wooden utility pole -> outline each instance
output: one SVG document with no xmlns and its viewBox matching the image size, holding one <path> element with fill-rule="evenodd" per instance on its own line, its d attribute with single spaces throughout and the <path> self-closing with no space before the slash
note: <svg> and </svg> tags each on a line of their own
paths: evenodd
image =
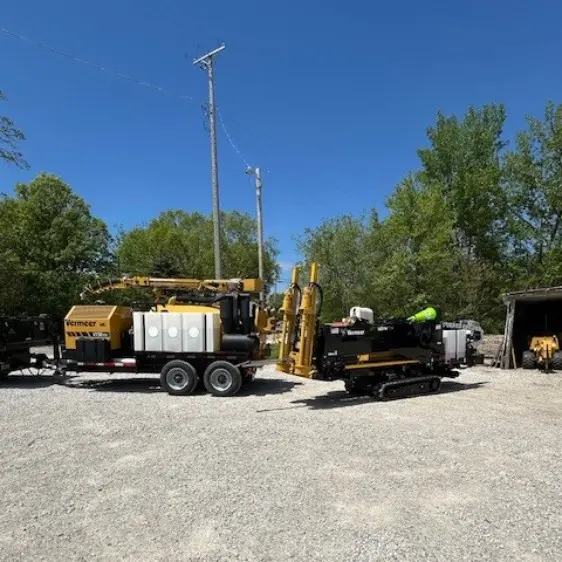
<svg viewBox="0 0 562 562">
<path fill-rule="evenodd" d="M 256 218 L 257 226 L 258 248 L 258 267 L 259 277 L 264 283 L 264 259 L 263 236 L 262 200 L 262 186 L 261 169 L 258 167 L 254 169 L 250 168 L 247 169 L 246 173 L 255 177 L 256 203 Z M 260 294 L 260 302 L 265 306 L 265 298 L 263 290 Z"/>
<path fill-rule="evenodd" d="M 216 134 L 216 116 L 214 86 L 214 80 L 213 61 L 214 57 L 226 47 L 223 45 L 218 48 L 194 60 L 193 64 L 207 70 L 208 76 L 209 98 L 208 109 L 210 136 L 211 158 L 211 177 L 213 209 L 213 227 L 214 249 L 215 273 L 215 279 L 222 279 L 220 236 L 220 215 L 219 192 L 218 165 Z"/>
</svg>

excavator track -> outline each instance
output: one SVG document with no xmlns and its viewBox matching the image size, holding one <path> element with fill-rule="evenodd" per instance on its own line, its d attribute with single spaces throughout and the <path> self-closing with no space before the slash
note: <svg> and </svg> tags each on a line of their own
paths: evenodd
<svg viewBox="0 0 562 562">
<path fill-rule="evenodd" d="M 439 391 L 441 383 L 440 377 L 436 376 L 423 376 L 411 378 L 401 379 L 378 384 L 373 390 L 373 396 L 379 400 L 387 400 L 391 399 L 418 395 L 435 393 Z"/>
</svg>

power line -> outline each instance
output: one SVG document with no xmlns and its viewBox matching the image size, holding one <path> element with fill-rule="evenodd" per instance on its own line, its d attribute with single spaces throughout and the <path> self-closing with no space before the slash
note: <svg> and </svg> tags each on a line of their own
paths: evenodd
<svg viewBox="0 0 562 562">
<path fill-rule="evenodd" d="M 52 52 L 58 55 L 82 64 L 90 66 L 98 70 L 145 87 L 183 99 L 193 100 L 193 96 L 182 95 L 172 91 L 159 85 L 137 79 L 115 70 L 75 56 L 71 54 L 61 51 L 42 42 L 34 40 L 1 27 L 0 32 L 11 36 L 32 44 L 41 48 Z"/>
<path fill-rule="evenodd" d="M 234 142 L 225 124 L 221 113 L 219 108 L 217 106 L 217 113 L 221 127 L 222 128 L 229 143 L 233 149 L 237 154 L 247 169 L 251 167 L 238 147 Z"/>
<path fill-rule="evenodd" d="M 36 46 L 40 48 L 51 52 L 59 56 L 66 58 L 75 62 L 89 66 L 97 70 L 136 84 L 145 87 L 182 99 L 194 101 L 192 96 L 180 94 L 162 86 L 134 78 L 130 76 L 110 68 L 57 49 L 40 41 L 35 40 L 14 32 L 0 26 L 0 32 Z M 244 165 L 246 169 L 251 167 L 239 148 L 234 141 L 225 123 L 219 108 L 217 105 L 216 111 L 220 125 L 230 145 Z"/>
</svg>

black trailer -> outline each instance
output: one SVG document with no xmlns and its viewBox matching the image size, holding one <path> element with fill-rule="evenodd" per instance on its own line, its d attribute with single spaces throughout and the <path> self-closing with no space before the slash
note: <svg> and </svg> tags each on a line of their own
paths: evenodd
<svg viewBox="0 0 562 562">
<path fill-rule="evenodd" d="M 135 352 L 131 357 L 119 358 L 108 361 L 77 361 L 73 359 L 54 360 L 51 364 L 57 375 L 66 376 L 70 373 L 121 373 L 148 374 L 159 373 L 162 388 L 171 395 L 188 395 L 193 393 L 201 381 L 207 391 L 216 396 L 231 396 L 237 393 L 243 385 L 253 381 L 257 369 L 268 364 L 276 363 L 278 359 L 253 360 L 250 352 L 219 351 L 214 353 L 157 353 Z"/>
<path fill-rule="evenodd" d="M 4 377 L 15 371 L 19 371 L 30 367 L 41 368 L 45 366 L 48 358 L 46 354 L 33 353 L 31 348 L 47 346 L 53 346 L 54 361 L 59 360 L 58 345 L 58 340 L 50 318 L 44 315 L 33 317 L 0 316 L 0 376 Z"/>
</svg>

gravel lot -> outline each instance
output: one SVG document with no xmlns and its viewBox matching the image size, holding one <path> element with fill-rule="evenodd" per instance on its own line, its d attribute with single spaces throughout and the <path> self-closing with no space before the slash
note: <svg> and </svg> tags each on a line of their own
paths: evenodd
<svg viewBox="0 0 562 562">
<path fill-rule="evenodd" d="M 445 381 L 442 394 L 381 403 L 361 398 L 347 398 L 340 383 L 305 381 L 268 370 L 240 396 L 220 399 L 205 395 L 172 397 L 160 391 L 157 378 L 87 376 L 73 379 L 70 387 L 52 384 L 50 377 L 11 376 L 0 387 L 0 561 L 129 560 L 133 561 L 214 560 L 272 561 L 465 560 L 562 560 L 562 375 L 500 371 L 485 367 L 466 371 L 455 381 Z"/>
</svg>

